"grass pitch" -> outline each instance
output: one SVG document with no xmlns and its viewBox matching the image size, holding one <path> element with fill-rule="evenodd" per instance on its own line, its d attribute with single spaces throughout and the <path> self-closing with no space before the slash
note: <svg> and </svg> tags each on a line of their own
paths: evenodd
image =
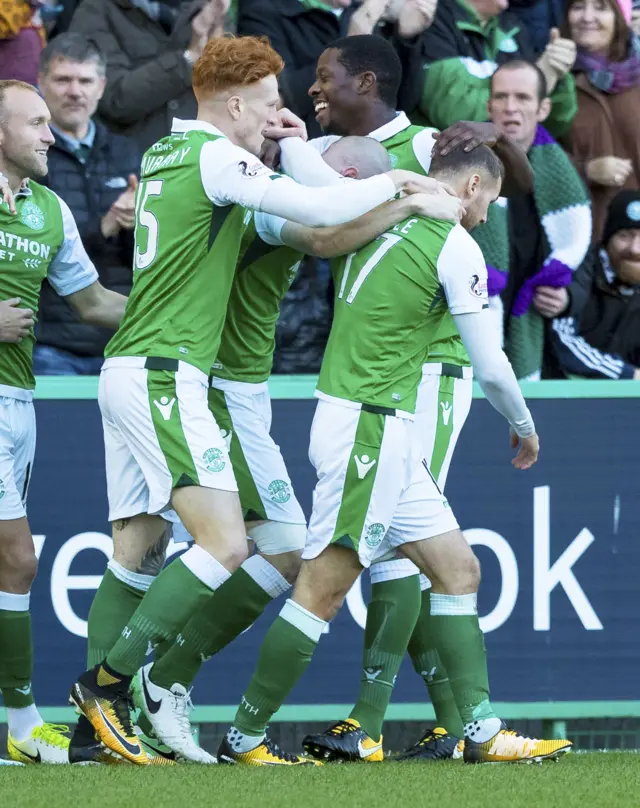
<svg viewBox="0 0 640 808">
<path fill-rule="evenodd" d="M 25 808 L 174 808 L 191 808 L 224 806 L 262 808 L 393 808 L 472 806 L 476 808 L 586 808 L 597 805 L 611 808 L 639 806 L 640 755 L 627 753 L 569 755 L 559 763 L 550 762 L 540 765 L 469 766 L 457 761 L 432 764 L 399 763 L 332 765 L 316 769 L 295 770 L 234 768 L 225 766 L 181 766 L 173 768 L 35 766 L 20 768 L 0 768 L 0 797 L 3 805 Z"/>
</svg>

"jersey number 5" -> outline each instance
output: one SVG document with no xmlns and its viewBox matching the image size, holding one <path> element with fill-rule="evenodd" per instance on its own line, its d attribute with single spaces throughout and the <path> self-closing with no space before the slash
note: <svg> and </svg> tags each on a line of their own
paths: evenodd
<svg viewBox="0 0 640 808">
<path fill-rule="evenodd" d="M 157 256 L 159 235 L 158 228 L 158 221 L 155 215 L 146 207 L 150 197 L 161 196 L 163 180 L 151 180 L 141 183 L 138 193 L 136 216 L 135 269 L 140 270 L 148 268 L 153 262 Z M 147 232 L 147 245 L 145 250 L 141 251 L 138 245 L 139 228 L 144 228 Z"/>
<path fill-rule="evenodd" d="M 402 241 L 402 237 L 394 234 L 384 234 L 379 238 L 383 239 L 382 243 L 360 270 L 346 298 L 346 304 L 352 304 L 358 292 L 369 275 L 382 259 L 398 242 Z M 343 276 L 338 295 L 338 299 L 342 299 L 344 295 L 348 278 L 350 271 L 352 262 L 356 253 L 352 253 L 347 256 L 345 264 Z"/>
</svg>

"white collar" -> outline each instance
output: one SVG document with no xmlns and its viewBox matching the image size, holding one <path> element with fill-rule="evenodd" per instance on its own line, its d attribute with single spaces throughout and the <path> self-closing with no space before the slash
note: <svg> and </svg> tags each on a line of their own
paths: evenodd
<svg viewBox="0 0 640 808">
<path fill-rule="evenodd" d="M 213 125 L 207 122 L 199 120 L 185 120 L 174 118 L 172 122 L 171 133 L 186 133 L 192 131 L 204 131 L 210 134 L 225 137 L 223 132 Z"/>
<path fill-rule="evenodd" d="M 397 112 L 395 118 L 391 121 L 370 133 L 369 136 L 379 142 L 383 142 L 411 126 L 411 123 L 407 116 L 404 112 Z"/>
</svg>

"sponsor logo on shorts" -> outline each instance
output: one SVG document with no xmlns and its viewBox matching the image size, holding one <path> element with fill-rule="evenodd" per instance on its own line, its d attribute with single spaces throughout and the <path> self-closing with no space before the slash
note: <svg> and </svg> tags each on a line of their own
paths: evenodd
<svg viewBox="0 0 640 808">
<path fill-rule="evenodd" d="M 226 464 L 223 453 L 220 449 L 214 448 L 208 448 L 203 455 L 203 460 L 208 471 L 213 472 L 220 472 L 225 468 Z"/>
<path fill-rule="evenodd" d="M 452 410 L 452 406 L 450 402 L 441 402 L 440 405 L 442 413 L 442 419 L 444 426 L 448 426 L 451 416 Z"/>
<path fill-rule="evenodd" d="M 291 498 L 291 492 L 289 484 L 285 481 L 281 480 L 273 480 L 268 487 L 269 496 L 274 503 L 281 504 L 288 502 Z"/>
<path fill-rule="evenodd" d="M 361 480 L 365 478 L 368 473 L 376 463 L 376 458 L 372 459 L 366 454 L 360 456 L 354 455 L 354 460 L 356 464 L 358 478 Z"/>
<path fill-rule="evenodd" d="M 169 399 L 167 396 L 163 396 L 158 400 L 154 400 L 153 403 L 160 413 L 165 421 L 169 421 L 171 417 L 173 408 L 176 402 L 176 398 Z"/>
<path fill-rule="evenodd" d="M 368 529 L 365 539 L 367 546 L 371 548 L 376 548 L 381 543 L 386 531 L 384 526 L 380 523 L 373 523 Z"/>
<path fill-rule="evenodd" d="M 33 201 L 26 201 L 22 206 L 20 213 L 20 221 L 32 230 L 38 231 L 43 229 L 45 221 L 45 217 L 43 212 Z"/>
<path fill-rule="evenodd" d="M 487 279 L 485 278 L 481 279 L 476 273 L 470 277 L 469 283 L 469 287 L 471 294 L 479 298 L 486 298 L 488 294 L 487 287 Z"/>
<path fill-rule="evenodd" d="M 0 499 L 2 499 L 4 497 L 5 493 L 5 487 L 4 482 L 0 477 Z"/>
</svg>

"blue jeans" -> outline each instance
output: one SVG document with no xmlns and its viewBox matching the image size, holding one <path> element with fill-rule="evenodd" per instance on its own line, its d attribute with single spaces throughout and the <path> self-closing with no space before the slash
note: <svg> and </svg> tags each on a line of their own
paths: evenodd
<svg viewBox="0 0 640 808">
<path fill-rule="evenodd" d="M 33 352 L 33 375 L 99 375 L 104 361 L 104 357 L 94 357 L 78 356 L 71 353 L 51 346 L 41 345 L 35 345 Z"/>
</svg>

